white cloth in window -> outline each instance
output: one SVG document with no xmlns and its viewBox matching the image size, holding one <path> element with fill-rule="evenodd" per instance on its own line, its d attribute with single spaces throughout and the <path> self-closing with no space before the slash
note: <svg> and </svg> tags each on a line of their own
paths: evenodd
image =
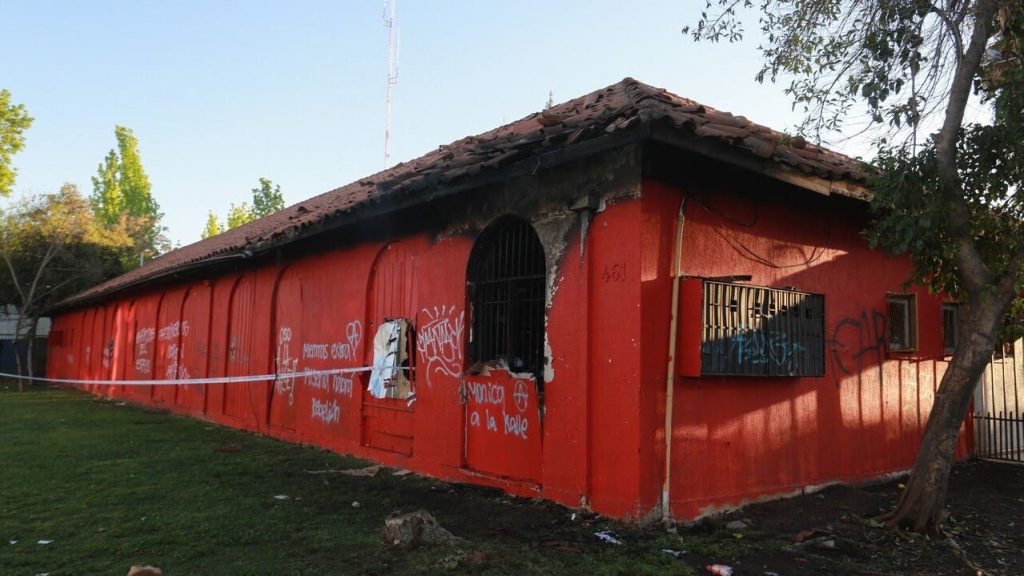
<svg viewBox="0 0 1024 576">
<path fill-rule="evenodd" d="M 408 336 L 409 324 L 407 320 L 399 318 L 386 321 L 379 326 L 374 339 L 374 357 L 368 390 L 374 398 L 404 399 L 410 397 L 411 385 L 403 367 L 408 367 Z"/>
</svg>

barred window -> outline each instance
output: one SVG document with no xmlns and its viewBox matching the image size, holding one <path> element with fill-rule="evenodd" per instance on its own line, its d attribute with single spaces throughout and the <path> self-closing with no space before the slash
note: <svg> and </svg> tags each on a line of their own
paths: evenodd
<svg viewBox="0 0 1024 576">
<path fill-rule="evenodd" d="M 701 347 L 701 375 L 760 376 L 824 376 L 824 296 L 785 289 L 777 289 L 706 280 L 703 284 L 703 329 Z"/>
<path fill-rule="evenodd" d="M 546 266 L 543 247 L 536 233 L 528 223 L 517 218 L 505 217 L 490 225 L 479 237 L 470 256 L 467 273 L 468 290 L 471 307 L 470 362 L 501 362 L 514 372 L 530 372 L 539 377 L 543 372 L 544 315 Z"/>
</svg>

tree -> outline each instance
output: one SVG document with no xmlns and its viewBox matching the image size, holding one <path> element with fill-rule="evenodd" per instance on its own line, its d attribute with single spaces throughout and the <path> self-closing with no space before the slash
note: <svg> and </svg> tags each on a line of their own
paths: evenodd
<svg viewBox="0 0 1024 576">
<path fill-rule="evenodd" d="M 138 149 L 138 141 L 130 129 L 122 126 L 115 126 L 116 150 L 110 150 L 93 178 L 93 193 L 90 200 L 96 217 L 101 223 L 110 228 L 130 229 L 135 243 L 135 253 L 126 261 L 126 265 L 134 262 L 136 258 L 150 254 L 157 255 L 166 249 L 166 240 L 162 235 L 164 230 L 160 223 L 163 215 L 159 210 L 159 206 L 151 194 L 151 185 L 143 167 Z"/>
<path fill-rule="evenodd" d="M 279 185 L 273 184 L 271 180 L 263 177 L 259 178 L 260 187 L 252 189 L 252 211 L 253 219 L 258 219 L 270 215 L 285 208 L 284 198 Z"/>
<path fill-rule="evenodd" d="M 259 177 L 260 187 L 252 189 L 252 204 L 245 202 L 238 204 L 231 203 L 228 211 L 226 225 L 221 225 L 214 211 L 209 212 L 206 227 L 201 235 L 204 239 L 229 229 L 234 228 L 282 210 L 285 206 L 283 195 L 279 185 L 275 185 L 270 179 Z"/>
<path fill-rule="evenodd" d="M 93 214 L 88 203 L 73 184 L 65 184 L 58 193 L 23 198 L 0 215 L 0 254 L 4 271 L 0 276 L 0 302 L 17 303 L 18 319 L 15 331 L 15 345 L 22 332 L 34 336 L 38 321 L 55 303 L 95 284 L 121 273 L 121 260 L 134 243 L 126 232 L 103 226 Z M 31 377 L 34 339 L 30 339 L 27 347 L 28 373 Z"/>
<path fill-rule="evenodd" d="M 843 120 L 859 109 L 867 112 L 866 121 L 879 128 L 873 183 L 873 222 L 867 234 L 871 243 L 897 254 L 907 253 L 915 266 L 912 280 L 957 296 L 961 302 L 959 341 L 936 395 L 911 476 L 889 520 L 890 525 L 933 534 L 940 533 L 948 484 L 960 427 L 980 377 L 1024 283 L 1024 58 L 1024 5 L 1018 0 L 871 0 L 851 3 L 838 0 L 761 0 L 756 7 L 764 40 L 760 50 L 765 62 L 756 80 L 793 77 L 786 90 L 807 115 L 802 130 L 818 137 L 843 127 Z M 755 8 L 753 0 L 709 0 L 694 29 L 683 28 L 697 40 L 734 41 L 743 38 L 742 11 Z M 981 123 L 964 120 L 971 94 L 992 113 L 991 120 Z M 936 122 L 933 134 L 927 136 L 929 122 Z"/>
<path fill-rule="evenodd" d="M 221 225 L 215 213 L 211 209 L 208 213 L 207 221 L 201 237 L 204 239 L 220 234 L 223 230 Z"/>
<path fill-rule="evenodd" d="M 0 89 L 0 196 L 5 197 L 10 195 L 16 176 L 16 170 L 11 166 L 12 156 L 21 150 L 24 144 L 24 132 L 29 129 L 33 121 L 22 104 L 11 104 L 11 95 L 6 89 Z"/>
<path fill-rule="evenodd" d="M 227 229 L 232 229 L 252 221 L 255 219 L 252 209 L 247 202 L 243 202 L 237 205 L 233 203 L 230 206 L 227 215 Z"/>
</svg>

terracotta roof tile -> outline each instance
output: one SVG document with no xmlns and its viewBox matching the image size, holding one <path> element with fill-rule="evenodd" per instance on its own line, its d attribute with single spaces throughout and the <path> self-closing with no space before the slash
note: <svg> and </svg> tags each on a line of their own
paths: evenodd
<svg viewBox="0 0 1024 576">
<path fill-rule="evenodd" d="M 806 142 L 801 138 L 792 138 L 740 116 L 735 116 L 628 78 L 623 81 L 479 135 L 466 137 L 418 158 L 296 204 L 274 214 L 166 254 L 137 269 L 92 288 L 65 301 L 61 306 L 70 306 L 188 269 L 259 251 L 302 238 L 348 215 L 356 218 L 361 207 L 383 200 L 416 194 L 440 184 L 453 186 L 491 170 L 548 152 L 563 149 L 611 133 L 647 124 L 668 126 L 684 137 L 726 144 L 755 158 L 829 180 L 843 180 L 859 186 L 866 180 L 863 166 L 853 159 Z"/>
</svg>

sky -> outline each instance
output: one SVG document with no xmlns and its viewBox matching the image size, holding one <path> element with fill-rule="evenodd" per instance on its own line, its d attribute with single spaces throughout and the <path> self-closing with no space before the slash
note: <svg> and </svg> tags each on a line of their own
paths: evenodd
<svg viewBox="0 0 1024 576">
<path fill-rule="evenodd" d="M 114 126 L 132 128 L 170 239 L 183 245 L 198 241 L 210 209 L 224 219 L 229 205 L 248 200 L 262 176 L 279 184 L 289 205 L 383 170 L 387 47 L 382 1 L 317 0 L 101 1 L 0 0 L 6 46 L 0 53 L 0 85 L 35 118 L 23 151 L 13 158 L 18 172 L 14 195 L 53 192 L 69 181 L 88 194 L 102 157 L 115 146 Z M 735 45 L 695 44 L 679 30 L 696 21 L 704 0 L 618 0 L 481 2 L 398 0 L 399 72 L 392 105 L 392 164 L 413 159 L 449 142 L 511 122 L 542 109 L 550 93 L 557 104 L 630 77 L 783 131 L 800 121 L 781 85 L 757 84 L 753 78 L 760 66 L 755 37 Z"/>
</svg>

